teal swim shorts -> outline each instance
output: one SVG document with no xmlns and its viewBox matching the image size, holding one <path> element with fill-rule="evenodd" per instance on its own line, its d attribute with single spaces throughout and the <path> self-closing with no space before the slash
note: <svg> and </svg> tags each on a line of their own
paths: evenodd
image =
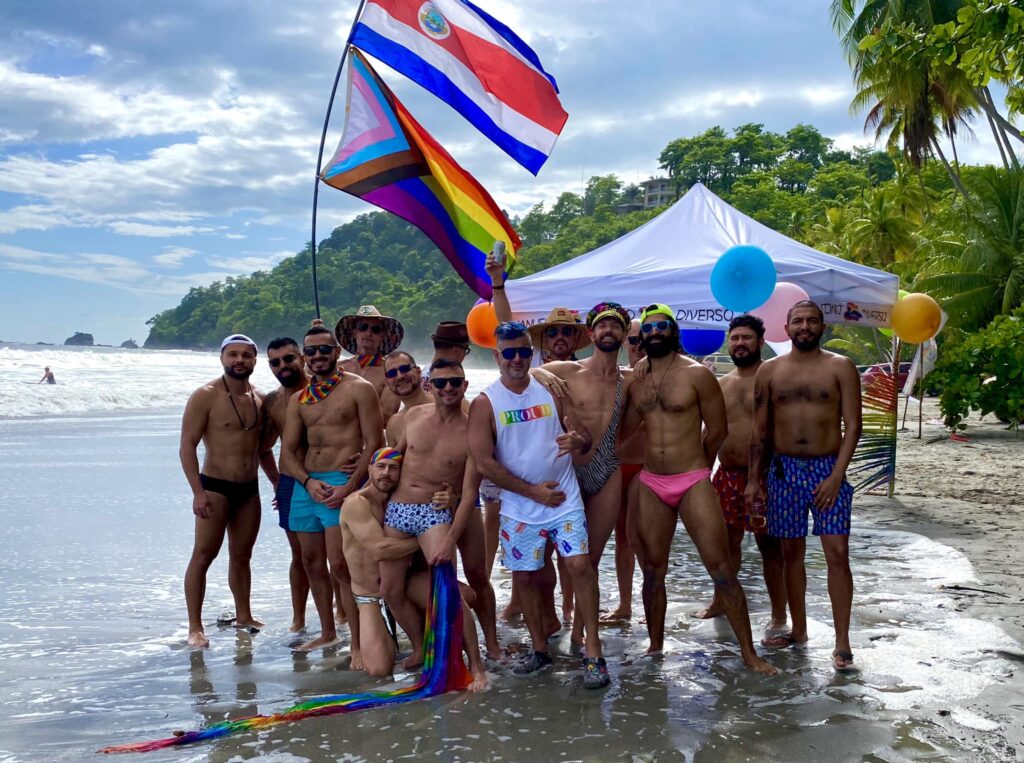
<svg viewBox="0 0 1024 763">
<path fill-rule="evenodd" d="M 300 483 L 295 482 L 288 521 L 290 530 L 296 532 L 320 533 L 331 527 L 339 526 L 340 508 L 330 508 L 312 498 L 307 490 Z M 335 471 L 333 472 L 310 472 L 310 478 L 335 486 L 344 486 L 348 482 L 350 474 Z"/>
</svg>

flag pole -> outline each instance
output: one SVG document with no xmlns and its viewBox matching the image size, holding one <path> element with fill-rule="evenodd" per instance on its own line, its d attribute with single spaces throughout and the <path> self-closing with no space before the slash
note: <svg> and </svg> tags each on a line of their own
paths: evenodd
<svg viewBox="0 0 1024 763">
<path fill-rule="evenodd" d="M 333 83 L 327 107 L 320 141 L 315 175 L 312 207 L 311 238 L 311 262 L 313 291 L 315 314 L 316 319 L 320 319 L 321 315 L 318 286 L 316 258 L 317 251 L 316 230 L 318 199 L 323 156 L 330 117 L 344 65 L 347 59 L 355 29 L 367 0 L 360 0 L 353 22 L 346 40 Z"/>
</svg>

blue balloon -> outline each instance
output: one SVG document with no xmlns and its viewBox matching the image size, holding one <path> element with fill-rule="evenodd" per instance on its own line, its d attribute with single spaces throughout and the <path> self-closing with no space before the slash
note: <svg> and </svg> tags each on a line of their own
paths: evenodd
<svg viewBox="0 0 1024 763">
<path fill-rule="evenodd" d="M 729 249 L 718 259 L 711 273 L 710 282 L 711 291 L 717 302 L 725 308 L 738 313 L 747 312 L 761 306 L 772 296 L 776 283 L 776 273 L 774 263 L 768 254 L 758 247 L 750 245 L 739 245 Z"/>
<path fill-rule="evenodd" d="M 685 352 L 691 355 L 705 356 L 714 353 L 720 349 L 725 340 L 726 332 L 722 330 L 712 329 L 684 329 L 680 333 L 680 341 Z"/>
</svg>

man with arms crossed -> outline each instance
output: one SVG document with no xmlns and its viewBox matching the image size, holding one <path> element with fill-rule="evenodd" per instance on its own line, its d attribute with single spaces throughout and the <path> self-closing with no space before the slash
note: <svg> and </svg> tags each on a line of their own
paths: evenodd
<svg viewBox="0 0 1024 763">
<path fill-rule="evenodd" d="M 304 387 L 308 382 L 303 363 L 302 354 L 297 342 L 288 336 L 272 340 L 267 346 L 268 364 L 281 386 L 267 394 L 263 402 L 263 430 L 260 443 L 260 460 L 275 489 L 275 498 L 279 526 L 285 530 L 291 553 L 289 576 L 293 615 L 290 631 L 296 632 L 305 628 L 305 612 L 309 589 L 309 582 L 302 564 L 302 556 L 297 534 L 291 531 L 288 523 L 292 496 L 295 482 L 293 478 L 280 472 L 274 460 L 272 448 L 284 430 L 289 397 Z"/>
<path fill-rule="evenodd" d="M 745 665 L 753 671 L 770 674 L 776 671 L 754 651 L 745 596 L 729 561 L 727 533 L 710 479 L 710 467 L 727 432 L 724 401 L 715 377 L 706 367 L 679 354 L 679 330 L 672 309 L 662 304 L 650 304 L 641 315 L 643 342 L 651 366 L 644 380 L 631 386 L 621 436 L 628 437 L 642 421 L 646 427 L 645 466 L 637 478 L 640 483 L 636 522 L 638 544 L 637 553 L 643 573 L 643 599 L 650 641 L 648 653 L 657 654 L 663 650 L 666 603 L 665 579 L 677 518 L 681 518 L 715 584 L 731 626 L 738 640 Z"/>
<path fill-rule="evenodd" d="M 382 526 L 389 495 L 399 482 L 403 457 L 398 449 L 382 448 L 372 455 L 369 476 L 369 484 L 348 498 L 343 505 L 341 524 L 345 555 L 350 567 L 353 592 L 359 611 L 364 668 L 369 675 L 382 676 L 392 673 L 396 649 L 381 612 L 380 577 L 380 563 L 407 557 L 418 549 L 419 543 L 415 537 L 404 538 L 386 537 Z M 487 680 L 479 650 L 474 619 L 463 597 L 463 643 L 474 679 L 468 690 L 477 692 L 486 688 Z M 411 598 L 421 611 L 426 609 L 430 586 L 430 574 L 421 570 L 413 574 L 407 584 Z"/>
<path fill-rule="evenodd" d="M 624 401 L 632 377 L 629 372 L 623 373 L 618 366 L 618 352 L 629 329 L 630 317 L 625 308 L 614 302 L 602 302 L 589 311 L 587 318 L 589 337 L 595 348 L 593 356 L 582 361 L 563 361 L 546 364 L 544 368 L 565 381 L 581 424 L 595 437 L 596 444 L 588 453 L 574 457 L 574 467 L 584 502 L 587 521 L 590 559 L 596 573 L 605 546 L 616 524 L 619 512 L 621 495 L 621 475 L 617 450 L 619 425 Z M 582 645 L 582 620 L 575 618 L 571 638 L 572 645 Z"/>
<path fill-rule="evenodd" d="M 497 347 L 494 351 L 501 377 L 472 401 L 470 415 L 470 451 L 479 471 L 502 489 L 501 530 L 502 558 L 520 592 L 525 617 L 534 650 L 513 671 L 524 676 L 553 664 L 548 650 L 542 590 L 547 542 L 552 541 L 572 577 L 586 638 L 584 686 L 597 689 L 610 682 L 597 631 L 599 595 L 597 577 L 589 559 L 585 512 L 569 454 L 585 454 L 591 447 L 590 434 L 579 424 L 570 397 L 556 398 L 528 374 L 533 351 L 529 335 L 521 322 L 506 322 L 496 328 Z"/>
<path fill-rule="evenodd" d="M 500 660 L 501 653 L 496 634 L 494 592 L 485 570 L 483 528 L 477 504 L 479 477 L 469 457 L 468 434 L 469 419 L 462 409 L 467 383 L 465 372 L 459 363 L 442 359 L 433 363 L 430 370 L 430 382 L 434 404 L 414 407 L 406 413 L 404 437 L 397 447 L 404 455 L 401 478 L 387 506 L 384 532 L 390 537 L 416 537 L 427 560 L 431 565 L 450 561 L 457 543 L 462 554 L 466 577 L 474 592 L 474 607 L 480 618 L 489 657 Z M 382 592 L 396 619 L 412 642 L 413 651 L 406 661 L 406 668 L 422 662 L 423 618 L 406 596 L 406 578 L 409 560 L 405 558 L 381 564 Z M 436 495 L 443 492 L 461 496 L 454 516 L 448 506 L 437 506 Z"/>
<path fill-rule="evenodd" d="M 832 606 L 835 632 L 834 667 L 838 670 L 854 669 L 849 634 L 853 589 L 848 550 L 853 491 L 845 476 L 862 430 L 860 379 L 851 359 L 819 349 L 824 328 L 823 311 L 810 299 L 795 304 L 788 312 L 786 330 L 793 344 L 791 353 L 766 361 L 756 373 L 754 426 L 750 438 L 750 477 L 746 493 L 749 504 L 764 500 L 767 482 L 767 533 L 782 540 L 786 589 L 792 622 L 792 632 L 764 641 L 767 646 L 779 647 L 807 642 L 805 554 L 808 510 L 813 516 L 813 534 L 820 536 L 828 570 L 828 590 Z"/>
<path fill-rule="evenodd" d="M 764 343 L 764 325 L 759 317 L 741 314 L 730 321 L 727 337 L 728 351 L 736 369 L 719 379 L 725 402 L 729 432 L 718 453 L 720 466 L 712 481 L 719 500 L 728 533 L 730 560 L 734 574 L 738 574 L 741 562 L 741 546 L 745 530 L 753 534 L 762 557 L 762 568 L 772 611 L 766 635 L 768 639 L 778 636 L 786 627 L 786 603 L 781 542 L 767 533 L 763 515 L 748 515 L 745 494 L 748 478 L 748 457 L 754 410 L 754 378 L 762 364 L 761 355 Z M 698 618 L 713 618 L 725 613 L 717 588 L 713 600 L 707 608 L 697 613 Z"/>
<path fill-rule="evenodd" d="M 196 516 L 194 549 L 185 576 L 185 593 L 189 622 L 188 645 L 207 648 L 209 642 L 204 632 L 202 617 L 207 571 L 218 554 L 226 532 L 229 544 L 229 585 L 234 599 L 236 627 L 262 628 L 263 624 L 254 618 L 250 609 L 251 553 L 260 527 L 261 511 L 257 478 L 257 456 L 260 428 L 260 398 L 248 381 L 255 367 L 258 349 L 252 340 L 239 333 L 223 339 L 220 356 L 224 374 L 196 390 L 189 399 L 183 416 L 179 455 L 183 470 L 193 493 L 193 512 Z M 196 450 L 200 441 L 204 444 L 205 454 L 201 473 Z"/>
<path fill-rule="evenodd" d="M 351 633 L 352 669 L 360 669 L 358 619 L 342 548 L 341 534 L 338 527 L 340 506 L 346 497 L 355 490 L 366 476 L 370 457 L 381 444 L 383 437 L 379 399 L 370 383 L 337 367 L 340 348 L 330 330 L 316 325 L 304 337 L 303 352 L 312 377 L 304 388 L 289 399 L 281 450 L 283 471 L 295 479 L 289 522 L 290 529 L 298 534 L 304 566 L 321 623 L 321 635 L 297 648 L 306 651 L 330 645 L 337 640 L 332 605 L 331 575 L 339 582 L 341 606 L 348 620 Z M 342 470 L 354 454 L 360 454 L 353 474 Z"/>
</svg>

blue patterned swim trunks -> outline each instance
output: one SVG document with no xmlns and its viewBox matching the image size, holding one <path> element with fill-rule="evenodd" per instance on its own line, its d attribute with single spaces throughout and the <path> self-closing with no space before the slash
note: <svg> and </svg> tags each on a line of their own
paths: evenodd
<svg viewBox="0 0 1024 763">
<path fill-rule="evenodd" d="M 585 513 L 581 510 L 576 510 L 548 522 L 536 524 L 525 523 L 501 514 L 499 536 L 501 547 L 501 559 L 505 567 L 511 571 L 537 571 L 544 566 L 546 544 L 550 540 L 563 558 L 589 553 L 588 532 Z"/>
<path fill-rule="evenodd" d="M 439 510 L 431 503 L 403 503 L 391 501 L 387 504 L 384 525 L 409 535 L 417 537 L 436 525 L 453 523 L 453 516 L 451 510 L 447 508 Z"/>
<path fill-rule="evenodd" d="M 813 535 L 849 535 L 850 530 L 853 490 L 852 486 L 844 479 L 834 504 L 830 509 L 820 511 L 814 506 L 813 497 L 814 491 L 820 483 L 830 475 L 837 460 L 835 456 L 828 456 L 805 458 L 776 454 L 772 460 L 767 477 L 767 528 L 769 536 L 781 538 L 797 538 L 806 536 L 808 529 L 808 511 L 813 516 Z"/>
</svg>

